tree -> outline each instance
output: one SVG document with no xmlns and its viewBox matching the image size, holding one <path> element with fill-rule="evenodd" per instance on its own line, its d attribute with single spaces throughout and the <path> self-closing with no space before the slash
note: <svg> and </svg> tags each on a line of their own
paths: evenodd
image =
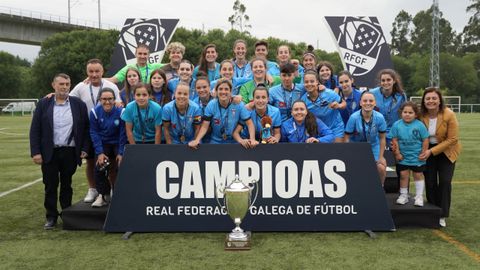
<svg viewBox="0 0 480 270">
<path fill-rule="evenodd" d="M 431 50 L 432 21 L 432 7 L 427 10 L 418 12 L 413 19 L 413 23 L 415 27 L 413 31 L 411 37 L 412 45 L 411 52 L 417 52 L 423 54 L 429 54 Z M 456 38 L 455 39 L 456 33 L 452 29 L 450 22 L 442 17 L 442 13 L 440 13 L 439 29 L 440 37 L 440 52 L 445 52 L 454 54 L 457 50 L 455 42 Z"/>
<path fill-rule="evenodd" d="M 38 97 L 42 96 L 46 93 L 51 92 L 51 83 L 53 76 L 57 73 L 67 73 L 71 78 L 72 86 L 83 80 L 86 76 L 85 67 L 86 62 L 92 58 L 98 58 L 103 62 L 106 72 L 110 65 L 110 60 L 113 50 L 118 39 L 119 32 L 115 30 L 80 30 L 78 31 L 65 32 L 55 34 L 47 38 L 42 44 L 38 59 L 35 62 L 32 68 L 35 85 L 38 92 Z"/>
<path fill-rule="evenodd" d="M 246 13 L 245 15 L 246 9 L 245 5 L 240 2 L 240 0 L 235 0 L 233 7 L 234 13 L 234 14 L 229 17 L 228 20 L 231 24 L 231 28 L 234 29 L 236 25 L 241 33 L 248 33 L 248 29 L 252 27 L 249 23 L 249 17 Z"/>
<path fill-rule="evenodd" d="M 466 11 L 469 13 L 473 13 L 473 15 L 469 18 L 468 25 L 464 27 L 463 33 L 464 51 L 467 52 L 477 52 L 480 48 L 480 0 L 471 0 L 472 4 L 467 7 Z"/>
<path fill-rule="evenodd" d="M 30 64 L 27 59 L 22 59 L 17 56 L 16 57 L 4 51 L 0 51 L 0 98 L 27 98 L 32 96 L 25 92 L 31 88 L 31 85 L 29 84 L 30 72 Z"/>
<path fill-rule="evenodd" d="M 408 97 L 414 95 L 417 89 L 413 88 L 412 85 L 412 78 L 411 78 L 414 72 L 415 68 L 413 62 L 410 58 L 402 57 L 398 55 L 394 55 L 393 57 L 392 55 L 392 60 L 394 68 L 399 74 L 401 78 L 401 80 L 405 90 Z"/>
<path fill-rule="evenodd" d="M 392 30 L 390 33 L 392 38 L 391 41 L 391 45 L 392 53 L 396 55 L 404 56 L 409 54 L 411 45 L 410 37 L 412 30 L 412 17 L 407 11 L 401 10 L 397 16 L 392 24 Z"/>
<path fill-rule="evenodd" d="M 463 102 L 467 103 L 471 102 L 476 104 L 478 96 L 478 88 L 479 80 L 473 62 L 467 57 L 456 57 L 450 54 L 442 53 L 440 56 L 440 65 L 445 68 L 440 70 L 441 75 L 440 76 L 442 83 L 448 90 L 447 95 L 459 95 L 463 97 Z"/>
</svg>

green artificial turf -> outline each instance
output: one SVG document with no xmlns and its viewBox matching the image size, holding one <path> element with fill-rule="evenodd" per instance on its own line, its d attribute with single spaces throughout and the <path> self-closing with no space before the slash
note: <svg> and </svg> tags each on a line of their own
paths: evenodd
<svg viewBox="0 0 480 270">
<path fill-rule="evenodd" d="M 98 231 L 63 231 L 59 227 L 51 232 L 43 230 L 44 217 L 43 198 L 43 184 L 38 183 L 0 198 L 0 269 L 480 269 L 480 261 L 468 255 L 453 244 L 439 238 L 432 229 L 402 229 L 389 233 L 377 233 L 377 238 L 372 239 L 363 233 L 252 233 L 253 246 L 251 251 L 229 252 L 223 250 L 224 233 L 136 233 L 128 240 L 121 240 L 121 234 L 109 234 Z M 459 114 L 463 151 L 457 165 L 453 185 L 451 216 L 447 221 L 447 227 L 441 230 L 479 256 L 480 252 L 480 225 L 479 212 L 480 176 L 478 135 L 480 131 L 480 114 Z M 40 167 L 32 163 L 29 152 L 28 133 L 31 118 L 18 116 L 0 116 L 0 193 L 25 184 L 41 177 Z M 87 189 L 83 167 L 78 169 L 74 177 L 74 202 L 83 198 Z"/>
</svg>

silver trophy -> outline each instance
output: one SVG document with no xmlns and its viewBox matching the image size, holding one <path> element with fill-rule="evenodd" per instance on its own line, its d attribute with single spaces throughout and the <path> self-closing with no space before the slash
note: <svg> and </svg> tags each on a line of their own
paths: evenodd
<svg viewBox="0 0 480 270">
<path fill-rule="evenodd" d="M 226 237 L 225 242 L 225 250 L 247 250 L 251 248 L 251 232 L 246 232 L 239 227 L 243 219 L 250 208 L 255 202 L 258 195 L 258 179 L 247 185 L 242 182 L 236 174 L 235 180 L 233 181 L 226 187 L 219 186 L 216 193 L 224 193 L 224 201 L 223 206 L 220 202 L 218 194 L 215 196 L 220 207 L 225 207 L 228 214 L 234 222 L 236 226 Z M 255 186 L 253 185 L 257 185 L 255 197 L 252 202 L 252 192 Z"/>
</svg>

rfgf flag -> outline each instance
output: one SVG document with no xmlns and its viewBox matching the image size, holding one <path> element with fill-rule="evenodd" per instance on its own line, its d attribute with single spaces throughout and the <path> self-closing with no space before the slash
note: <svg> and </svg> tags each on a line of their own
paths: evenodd
<svg viewBox="0 0 480 270">
<path fill-rule="evenodd" d="M 326 16 L 325 18 L 328 25 L 334 38 L 337 42 L 337 46 L 344 68 L 350 72 L 355 77 L 355 84 L 359 87 L 366 87 L 371 88 L 376 86 L 376 75 L 382 69 L 389 68 L 393 68 L 393 65 L 390 54 L 391 53 L 380 25 L 376 17 Z"/>
<path fill-rule="evenodd" d="M 144 44 L 150 48 L 150 63 L 156 63 L 161 62 L 163 57 L 165 48 L 172 38 L 177 26 L 179 19 L 138 19 L 128 18 L 125 22 L 120 34 L 119 39 L 114 50 L 111 61 L 111 66 L 109 70 L 111 76 L 126 65 L 136 63 L 135 54 L 136 47 L 140 44 Z"/>
</svg>

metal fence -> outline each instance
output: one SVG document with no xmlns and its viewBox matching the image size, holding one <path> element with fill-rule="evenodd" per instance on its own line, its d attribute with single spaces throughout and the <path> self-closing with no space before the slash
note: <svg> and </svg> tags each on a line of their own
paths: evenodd
<svg viewBox="0 0 480 270">
<path fill-rule="evenodd" d="M 480 113 L 480 104 L 461 104 L 460 107 L 459 111 L 462 113 Z"/>
<path fill-rule="evenodd" d="M 94 21 L 85 20 L 71 17 L 69 22 L 68 17 L 34 11 L 13 8 L 4 6 L 0 6 L 0 13 L 7 14 L 13 16 L 18 16 L 35 19 L 43 20 L 58 23 L 70 24 L 85 27 L 94 28 L 98 28 L 98 22 Z M 103 23 L 101 23 L 101 29 L 114 29 L 118 30 L 122 28 L 120 26 Z"/>
</svg>

